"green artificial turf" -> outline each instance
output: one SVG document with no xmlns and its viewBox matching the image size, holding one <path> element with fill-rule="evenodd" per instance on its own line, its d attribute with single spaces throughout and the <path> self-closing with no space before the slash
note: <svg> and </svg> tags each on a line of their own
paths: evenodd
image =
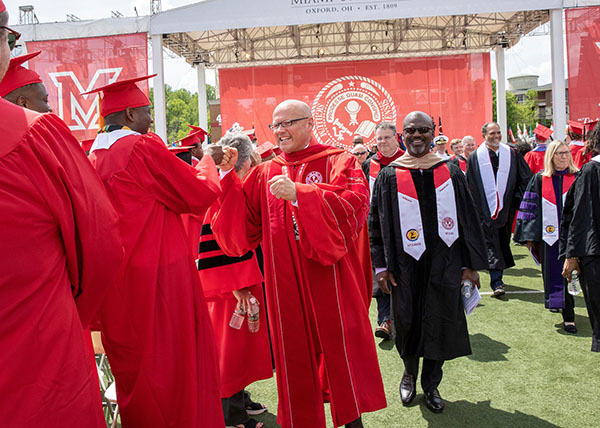
<svg viewBox="0 0 600 428">
<path fill-rule="evenodd" d="M 600 427 L 600 353 L 591 353 L 591 330 L 582 294 L 575 298 L 576 321 L 579 332 L 575 335 L 562 331 L 562 316 L 544 309 L 542 293 L 509 293 L 500 300 L 484 295 L 480 304 L 468 319 L 473 355 L 446 362 L 444 366 L 444 377 L 439 389 L 447 407 L 442 414 L 434 414 L 425 407 L 421 388 L 417 386 L 417 397 L 409 408 L 401 405 L 398 389 L 403 370 L 402 362 L 392 342 L 375 339 L 389 407 L 363 416 L 364 425 L 369 428 L 398 427 L 541 427 Z M 543 290 L 541 274 L 524 247 L 513 246 L 516 266 L 506 271 L 504 278 L 507 291 Z M 280 427 L 276 423 L 277 395 L 275 378 L 251 384 L 247 389 L 254 400 L 266 404 L 270 412 L 254 418 L 264 422 L 267 428 Z M 482 271 L 482 291 L 489 292 L 489 276 Z M 375 300 L 371 306 L 371 321 L 374 329 L 376 317 Z M 326 406 L 327 426 L 332 427 L 328 406 Z"/>
</svg>

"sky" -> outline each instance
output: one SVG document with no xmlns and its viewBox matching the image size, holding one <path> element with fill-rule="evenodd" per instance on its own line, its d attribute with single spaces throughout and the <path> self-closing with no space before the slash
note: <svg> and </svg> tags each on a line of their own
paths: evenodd
<svg viewBox="0 0 600 428">
<path fill-rule="evenodd" d="M 126 16 L 136 16 L 136 11 L 140 16 L 149 14 L 151 0 L 3 0 L 10 14 L 9 25 L 18 24 L 18 5 L 33 5 L 39 22 L 47 22 L 66 21 L 66 14 L 72 14 L 83 20 L 111 17 L 111 11 L 117 11 Z M 538 84 L 543 85 L 551 82 L 551 67 L 550 36 L 531 36 L 522 38 L 518 44 L 505 52 L 506 78 L 526 74 L 540 75 Z M 191 91 L 197 91 L 197 75 L 195 70 L 181 58 L 172 58 L 168 55 L 164 55 L 165 82 L 175 89 L 185 88 Z M 195 0 L 162 0 L 162 6 L 163 10 L 195 3 Z M 206 77 L 207 83 L 215 85 L 215 71 L 208 69 Z M 492 52 L 492 78 L 496 79 L 495 58 Z"/>
</svg>

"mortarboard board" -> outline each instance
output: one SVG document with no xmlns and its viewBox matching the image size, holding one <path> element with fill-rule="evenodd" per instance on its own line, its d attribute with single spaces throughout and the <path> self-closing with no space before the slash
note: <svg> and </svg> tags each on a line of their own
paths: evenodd
<svg viewBox="0 0 600 428">
<path fill-rule="evenodd" d="M 275 154 L 273 150 L 277 147 L 275 145 L 269 142 L 264 142 L 257 147 L 256 151 L 261 157 L 261 159 L 265 159 Z"/>
<path fill-rule="evenodd" d="M 207 133 L 201 129 L 197 130 L 199 131 L 194 131 L 179 140 L 175 141 L 173 146 L 168 148 L 171 152 L 177 153 L 191 149 L 197 146 L 197 144 L 201 142 L 201 138 Z"/>
<path fill-rule="evenodd" d="M 569 120 L 568 123 L 569 130 L 575 134 L 579 135 L 583 135 L 584 130 L 584 126 L 585 126 L 583 122 Z"/>
<path fill-rule="evenodd" d="M 135 83 L 141 81 L 157 76 L 156 74 L 133 78 L 115 82 L 80 94 L 85 95 L 101 91 L 102 95 L 100 99 L 100 115 L 105 118 L 107 115 L 125 110 L 127 107 L 134 108 L 151 105 L 150 100 L 146 95 Z"/>
<path fill-rule="evenodd" d="M 553 133 L 553 130 L 544 126 L 540 124 L 539 123 L 533 131 L 539 141 L 544 141 L 548 140 Z"/>
<path fill-rule="evenodd" d="M 188 124 L 188 128 L 189 126 L 191 129 L 191 130 L 188 135 L 189 135 L 197 131 L 201 131 L 200 137 L 201 141 L 204 141 L 205 136 L 209 133 L 202 128 L 198 126 Z"/>
<path fill-rule="evenodd" d="M 22 64 L 31 59 L 39 55 L 41 51 L 35 52 L 12 58 L 10 60 L 8 69 L 4 77 L 0 83 L 0 96 L 3 97 L 15 90 L 24 86 L 36 83 L 43 83 L 38 73 L 30 69 L 23 67 Z"/>
<path fill-rule="evenodd" d="M 598 122 L 598 119 L 594 120 L 591 120 L 586 122 L 585 125 L 585 131 L 589 133 L 590 132 L 593 130 Z"/>
</svg>

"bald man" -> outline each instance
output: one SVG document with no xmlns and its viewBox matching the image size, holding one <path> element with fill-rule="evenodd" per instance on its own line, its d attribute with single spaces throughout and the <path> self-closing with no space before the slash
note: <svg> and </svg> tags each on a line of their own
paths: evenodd
<svg viewBox="0 0 600 428">
<path fill-rule="evenodd" d="M 360 165 L 368 158 L 369 154 L 369 152 L 367 148 L 362 144 L 357 144 L 352 148 L 351 152 L 354 156 L 355 155 Z"/>
<path fill-rule="evenodd" d="M 276 107 L 270 127 L 283 154 L 252 169 L 243 181 L 230 172 L 234 164 L 221 165 L 223 202 L 212 229 L 223 249 L 229 256 L 241 256 L 262 242 L 265 261 L 265 280 L 279 395 L 278 422 L 283 428 L 298 427 L 325 428 L 323 398 L 331 402 L 332 416 L 335 426 L 362 427 L 361 414 L 385 407 L 386 402 L 368 315 L 368 294 L 357 245 L 357 239 L 366 221 L 369 195 L 368 185 L 355 157 L 344 150 L 317 143 L 312 137 L 314 122 L 309 106 L 301 101 L 287 100 Z"/>
<path fill-rule="evenodd" d="M 421 382 L 427 408 L 436 413 L 443 412 L 445 405 L 438 389 L 442 376 L 442 367 L 445 361 L 471 353 L 467 326 L 461 294 L 461 281 L 468 280 L 479 287 L 479 277 L 476 270 L 486 268 L 486 254 L 484 240 L 474 205 L 464 175 L 459 168 L 429 150 L 433 135 L 434 124 L 428 114 L 417 111 L 408 114 L 403 123 L 403 136 L 408 152 L 380 171 L 374 184 L 369 221 L 373 264 L 377 272 L 376 281 L 387 293 L 390 282 L 396 331 L 396 346 L 404 363 L 405 370 L 400 385 L 402 405 L 409 405 L 416 397 L 416 381 L 421 360 Z"/>
</svg>

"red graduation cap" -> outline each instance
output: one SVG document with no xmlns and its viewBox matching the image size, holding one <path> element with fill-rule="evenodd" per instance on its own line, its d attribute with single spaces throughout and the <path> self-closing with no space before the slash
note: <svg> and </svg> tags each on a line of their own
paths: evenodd
<svg viewBox="0 0 600 428">
<path fill-rule="evenodd" d="M 154 74 L 152 75 L 142 76 L 115 82 L 83 93 L 81 95 L 89 94 L 102 91 L 102 96 L 100 99 L 100 114 L 103 118 L 112 113 L 123 111 L 128 107 L 133 108 L 146 106 L 151 104 L 149 99 L 146 95 L 135 83 L 141 81 L 157 76 Z"/>
<path fill-rule="evenodd" d="M 585 126 L 583 122 L 569 120 L 568 122 L 569 130 L 574 133 L 578 135 L 583 135 Z"/>
<path fill-rule="evenodd" d="M 95 138 L 91 138 L 91 139 L 82 140 L 80 143 L 83 150 L 87 152 L 90 150 L 95 140 Z"/>
<path fill-rule="evenodd" d="M 42 80 L 39 74 L 32 70 L 22 66 L 23 63 L 39 55 L 42 51 L 38 51 L 10 59 L 9 67 L 4 77 L 0 83 L 0 96 L 3 97 L 15 90 L 24 86 L 36 83 L 42 83 Z"/>
<path fill-rule="evenodd" d="M 281 150 L 275 145 L 269 142 L 264 142 L 257 147 L 256 152 L 260 155 L 263 160 L 268 158 L 273 155 L 277 155 L 281 153 Z"/>
<path fill-rule="evenodd" d="M 553 130 L 544 126 L 540 124 L 539 123 L 533 131 L 539 141 L 544 141 L 548 140 L 553 133 Z"/>
<path fill-rule="evenodd" d="M 201 142 L 201 138 L 206 134 L 201 128 L 200 130 L 192 132 L 181 139 L 176 141 L 173 146 L 169 147 L 168 149 L 175 153 L 177 153 L 191 149 L 197 146 L 197 144 Z"/>
<path fill-rule="evenodd" d="M 204 141 L 206 135 L 209 133 L 202 128 L 198 126 L 193 125 L 189 125 L 187 126 L 191 128 L 191 130 L 188 135 L 190 135 L 195 132 L 198 131 L 200 131 L 200 137 L 201 141 Z"/>
<path fill-rule="evenodd" d="M 3 0 L 0 0 L 0 13 L 4 12 L 6 9 L 6 7 L 2 1 Z"/>
<path fill-rule="evenodd" d="M 598 119 L 595 120 L 587 121 L 584 126 L 585 126 L 585 131 L 587 132 L 591 132 L 595 127 L 598 122 Z"/>
<path fill-rule="evenodd" d="M 243 133 L 249 137 L 255 137 L 255 130 L 253 127 L 252 129 L 244 130 Z"/>
</svg>

